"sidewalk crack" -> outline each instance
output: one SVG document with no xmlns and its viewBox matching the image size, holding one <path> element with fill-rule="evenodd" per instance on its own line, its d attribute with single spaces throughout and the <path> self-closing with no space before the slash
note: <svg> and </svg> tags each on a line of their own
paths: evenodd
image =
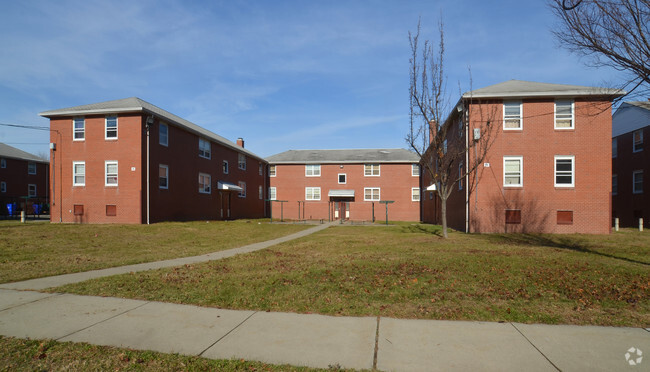
<svg viewBox="0 0 650 372">
<path fill-rule="evenodd" d="M 241 322 L 221 337 L 198 354 L 200 358 L 205 352 L 211 348 L 238 328 L 249 319 L 259 311 L 255 311 L 247 317 Z"/>
<path fill-rule="evenodd" d="M 557 371 L 561 371 L 561 369 L 550 360 L 536 345 L 532 343 L 530 339 L 528 339 L 512 322 L 508 323 L 519 332 L 526 341 L 528 341 L 530 345 L 534 348 L 551 364 Z"/>
<path fill-rule="evenodd" d="M 377 321 L 375 339 L 374 352 L 373 361 L 373 365 L 372 370 L 377 370 L 378 350 L 379 331 L 380 323 L 380 316 L 377 316 Z"/>
</svg>

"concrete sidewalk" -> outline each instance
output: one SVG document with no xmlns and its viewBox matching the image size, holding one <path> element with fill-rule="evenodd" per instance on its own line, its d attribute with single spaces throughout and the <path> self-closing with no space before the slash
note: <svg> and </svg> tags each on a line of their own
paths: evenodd
<svg viewBox="0 0 650 372">
<path fill-rule="evenodd" d="M 336 317 L 308 314 L 298 314 L 227 310 L 157 302 L 0 289 L 0 334 L 12 337 L 71 341 L 222 359 L 238 358 L 273 363 L 326 368 L 330 366 L 391 371 L 436 371 L 459 370 L 499 371 L 510 370 L 543 371 L 650 371 L 650 360 L 640 359 L 635 350 L 650 351 L 650 332 L 644 329 L 582 326 L 563 326 L 453 321 L 411 320 L 368 317 Z M 628 360 L 641 361 L 632 367 Z"/>
</svg>

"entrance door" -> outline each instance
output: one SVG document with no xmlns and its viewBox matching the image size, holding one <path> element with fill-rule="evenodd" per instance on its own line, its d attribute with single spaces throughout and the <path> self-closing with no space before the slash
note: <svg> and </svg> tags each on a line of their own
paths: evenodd
<svg viewBox="0 0 650 372">
<path fill-rule="evenodd" d="M 337 210 L 340 211 L 340 217 L 344 219 L 349 219 L 350 217 L 350 203 L 345 201 L 341 201 L 337 202 Z"/>
</svg>

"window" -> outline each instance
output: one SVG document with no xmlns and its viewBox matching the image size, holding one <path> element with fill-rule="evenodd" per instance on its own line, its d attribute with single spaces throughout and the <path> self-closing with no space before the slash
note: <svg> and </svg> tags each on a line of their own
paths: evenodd
<svg viewBox="0 0 650 372">
<path fill-rule="evenodd" d="M 269 199 L 272 200 L 276 200 L 276 187 L 270 187 L 269 190 Z"/>
<path fill-rule="evenodd" d="M 227 160 L 223 160 L 222 169 L 224 174 L 228 174 L 229 172 L 229 164 Z"/>
<path fill-rule="evenodd" d="M 6 182 L 2 181 L 1 183 L 0 181 L 0 192 L 5 193 L 6 193 Z"/>
<path fill-rule="evenodd" d="M 319 164 L 315 164 L 317 165 L 306 165 L 305 168 L 305 176 L 310 177 L 319 177 L 321 174 L 321 168 Z"/>
<path fill-rule="evenodd" d="M 412 164 L 412 176 L 419 176 L 420 174 L 420 169 L 419 164 Z"/>
<path fill-rule="evenodd" d="M 555 187 L 574 187 L 574 156 L 555 156 Z"/>
<path fill-rule="evenodd" d="M 320 200 L 320 187 L 306 187 L 305 190 L 305 200 Z"/>
<path fill-rule="evenodd" d="M 199 173 L 198 181 L 199 185 L 199 193 L 208 194 L 212 193 L 211 192 L 211 176 L 208 174 L 203 173 Z"/>
<path fill-rule="evenodd" d="M 262 176 L 263 174 L 263 165 L 264 164 L 260 163 L 258 169 L 259 176 Z"/>
<path fill-rule="evenodd" d="M 199 138 L 199 156 L 208 159 L 212 158 L 211 157 L 211 142 L 202 138 Z"/>
<path fill-rule="evenodd" d="M 84 118 L 74 118 L 73 121 L 73 141 L 83 141 L 85 138 L 85 122 Z"/>
<path fill-rule="evenodd" d="M 617 138 L 613 138 L 612 141 L 612 158 L 616 158 L 617 156 Z"/>
<path fill-rule="evenodd" d="M 246 156 L 243 154 L 239 153 L 238 156 L 238 168 L 242 170 L 246 170 Z"/>
<path fill-rule="evenodd" d="M 380 188 L 364 188 L 364 201 L 379 201 L 380 199 Z"/>
<path fill-rule="evenodd" d="M 118 123 L 117 116 L 107 116 L 105 120 L 105 139 L 109 140 L 113 140 L 118 138 Z"/>
<path fill-rule="evenodd" d="M 612 176 L 612 195 L 617 195 L 618 187 L 617 176 L 618 175 L 614 174 Z"/>
<path fill-rule="evenodd" d="M 504 161 L 504 187 L 523 187 L 523 157 L 519 156 L 504 156 L 503 163 Z"/>
<path fill-rule="evenodd" d="M 36 163 L 30 162 L 28 164 L 28 174 L 31 175 L 35 175 L 37 172 L 37 168 Z"/>
<path fill-rule="evenodd" d="M 503 123 L 504 123 L 503 128 L 505 130 L 522 130 L 522 101 L 504 101 L 503 106 L 503 114 L 504 112 Z"/>
<path fill-rule="evenodd" d="M 246 196 L 246 183 L 240 180 L 238 184 L 241 189 L 243 189 L 239 192 L 238 196 L 241 198 L 245 198 Z"/>
<path fill-rule="evenodd" d="M 443 143 L 443 154 L 446 154 L 447 153 L 448 145 L 448 141 L 446 138 Z"/>
<path fill-rule="evenodd" d="M 573 129 L 574 125 L 573 112 L 574 102 L 571 100 L 556 100 L 555 103 L 555 129 Z"/>
<path fill-rule="evenodd" d="M 505 210 L 505 223 L 508 224 L 520 224 L 521 222 L 521 210 Z"/>
<path fill-rule="evenodd" d="M 7 166 L 6 160 L 5 158 L 1 158 L 0 161 L 0 168 L 6 168 Z"/>
<path fill-rule="evenodd" d="M 73 162 L 73 186 L 85 186 L 85 162 Z"/>
<path fill-rule="evenodd" d="M 420 189 L 418 188 L 412 188 L 412 201 L 420 201 Z"/>
<path fill-rule="evenodd" d="M 633 132 L 633 152 L 639 152 L 643 150 L 643 129 L 640 129 Z"/>
<path fill-rule="evenodd" d="M 573 223 L 573 211 L 564 211 L 558 210 L 557 213 L 557 224 L 570 225 L 574 224 Z"/>
<path fill-rule="evenodd" d="M 37 195 L 37 186 L 34 184 L 28 184 L 28 197 L 36 197 Z"/>
<path fill-rule="evenodd" d="M 380 164 L 365 164 L 364 169 L 364 176 L 380 176 Z"/>
<path fill-rule="evenodd" d="M 159 144 L 164 146 L 168 146 L 168 127 L 167 125 L 163 123 L 159 123 Z"/>
<path fill-rule="evenodd" d="M 338 184 L 346 184 L 346 174 L 338 174 Z"/>
<path fill-rule="evenodd" d="M 116 216 L 117 214 L 117 209 L 116 205 L 106 205 L 106 216 Z"/>
<path fill-rule="evenodd" d="M 633 171 L 633 193 L 635 194 L 639 194 L 643 193 L 643 170 Z"/>
<path fill-rule="evenodd" d="M 464 133 L 464 124 L 462 118 L 459 118 L 458 123 L 458 137 L 461 139 Z"/>
<path fill-rule="evenodd" d="M 105 186 L 117 186 L 118 184 L 118 162 L 116 161 L 106 161 L 105 164 Z"/>
<path fill-rule="evenodd" d="M 258 192 L 259 194 L 259 199 L 262 200 L 263 198 L 263 188 L 260 184 Z"/>
<path fill-rule="evenodd" d="M 270 177 L 275 177 L 276 175 L 276 165 L 270 165 L 269 168 L 269 173 Z"/>
<path fill-rule="evenodd" d="M 76 215 L 83 215 L 84 213 L 84 206 L 82 205 L 73 205 L 73 214 Z"/>
<path fill-rule="evenodd" d="M 463 190 L 463 164 L 461 161 L 458 168 L 458 186 L 459 190 Z"/>
<path fill-rule="evenodd" d="M 159 167 L 159 188 L 162 189 L 168 189 L 169 185 L 169 166 L 160 164 Z"/>
</svg>

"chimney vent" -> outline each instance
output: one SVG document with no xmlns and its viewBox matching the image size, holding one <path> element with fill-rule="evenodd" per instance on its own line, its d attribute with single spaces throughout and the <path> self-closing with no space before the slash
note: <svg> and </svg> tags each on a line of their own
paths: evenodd
<svg viewBox="0 0 650 372">
<path fill-rule="evenodd" d="M 237 145 L 243 148 L 244 148 L 244 142 L 243 138 L 238 138 L 237 141 Z"/>
</svg>

